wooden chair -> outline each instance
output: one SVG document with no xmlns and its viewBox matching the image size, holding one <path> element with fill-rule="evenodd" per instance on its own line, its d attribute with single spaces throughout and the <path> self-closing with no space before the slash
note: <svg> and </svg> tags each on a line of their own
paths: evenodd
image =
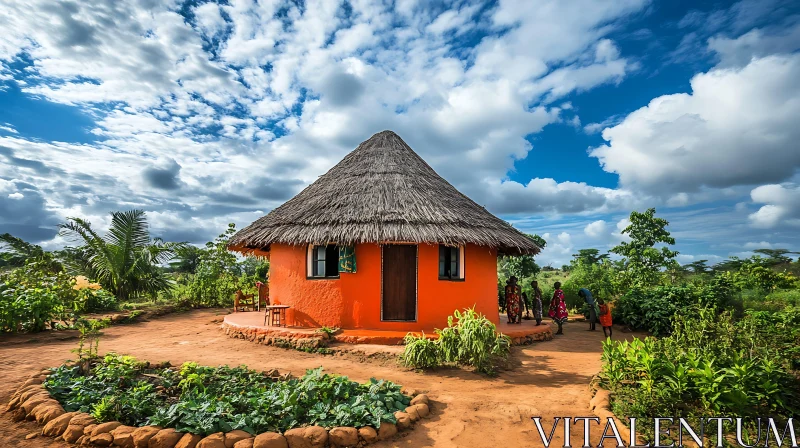
<svg viewBox="0 0 800 448">
<path fill-rule="evenodd" d="M 255 307 L 254 294 L 249 294 L 245 295 L 241 290 L 237 290 L 235 294 L 234 303 L 234 312 L 237 312 L 240 308 L 243 312 L 248 306 Z"/>
<path fill-rule="evenodd" d="M 268 284 L 259 282 L 257 283 L 258 293 L 258 299 L 257 310 L 260 311 L 261 306 L 267 306 L 270 304 L 269 299 L 269 288 Z"/>
</svg>

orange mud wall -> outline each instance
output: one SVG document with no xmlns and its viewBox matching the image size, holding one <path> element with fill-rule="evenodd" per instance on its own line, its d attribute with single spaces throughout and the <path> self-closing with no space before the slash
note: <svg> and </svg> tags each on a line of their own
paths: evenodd
<svg viewBox="0 0 800 448">
<path fill-rule="evenodd" d="M 412 331 L 429 331 L 446 326 L 447 318 L 455 310 L 473 306 L 495 323 L 499 322 L 497 295 L 496 250 L 469 244 L 465 247 L 464 263 L 464 281 L 438 280 L 438 245 L 418 245 L 417 322 L 381 322 L 381 246 L 376 244 L 360 244 L 356 246 L 357 273 L 341 273 L 339 279 L 307 279 L 307 246 L 294 246 L 273 244 L 270 253 L 270 301 L 291 306 L 287 311 L 287 323 L 291 326 L 316 327 L 323 326 L 349 328 Z"/>
</svg>

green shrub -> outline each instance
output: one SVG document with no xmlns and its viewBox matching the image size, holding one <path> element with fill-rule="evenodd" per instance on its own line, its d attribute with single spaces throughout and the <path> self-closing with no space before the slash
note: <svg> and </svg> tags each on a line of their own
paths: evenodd
<svg viewBox="0 0 800 448">
<path fill-rule="evenodd" d="M 746 290 L 741 292 L 744 300 L 744 307 L 748 309 L 760 311 L 780 311 L 790 307 L 800 307 L 800 290 L 796 289 L 789 290 L 777 290 L 766 294 L 761 290 Z"/>
<path fill-rule="evenodd" d="M 62 320 L 68 316 L 69 308 L 74 301 L 77 293 L 72 287 L 75 280 L 61 270 L 53 271 L 53 264 L 50 256 L 39 259 L 29 259 L 24 266 L 0 275 L 0 332 L 32 332 L 41 331 L 49 326 L 54 328 L 56 320 Z"/>
<path fill-rule="evenodd" d="M 742 306 L 737 304 L 729 282 L 724 278 L 716 278 L 711 283 L 689 284 L 677 286 L 634 287 L 615 301 L 613 311 L 615 321 L 629 326 L 633 329 L 647 331 L 656 336 L 664 336 L 671 333 L 673 318 L 676 312 L 695 306 L 706 307 L 720 311 L 727 309 L 739 310 Z"/>
<path fill-rule="evenodd" d="M 603 346 L 601 384 L 613 392 L 612 409 L 619 415 L 644 418 L 668 415 L 672 416 L 721 415 L 733 414 L 748 417 L 767 415 L 787 418 L 800 412 L 800 383 L 791 369 L 796 367 L 797 351 L 791 352 L 800 342 L 800 331 L 796 330 L 800 320 L 800 314 L 797 310 L 781 315 L 761 315 L 750 313 L 737 322 L 729 312 L 720 314 L 713 308 L 694 308 L 675 316 L 672 335 L 661 339 L 648 338 L 622 342 L 607 340 Z"/>
<path fill-rule="evenodd" d="M 442 364 L 473 366 L 478 373 L 493 374 L 498 364 L 506 360 L 510 352 L 511 341 L 509 337 L 498 333 L 495 325 L 484 316 L 473 309 L 466 309 L 462 312 L 455 310 L 453 315 L 448 317 L 448 328 L 434 330 L 439 338 L 434 341 L 423 341 L 424 337 L 416 337 L 411 334 L 406 336 L 406 346 L 400 358 L 404 365 L 416 368 L 430 368 Z"/>
<path fill-rule="evenodd" d="M 131 426 L 152 425 L 175 428 L 181 432 L 190 432 L 203 435 L 240 429 L 253 434 L 269 431 L 282 431 L 307 425 L 318 425 L 328 428 L 339 426 L 372 426 L 378 428 L 382 422 L 396 423 L 394 412 L 405 409 L 411 400 L 400 392 L 400 386 L 387 381 L 373 379 L 361 385 L 342 376 L 324 374 L 321 369 L 309 370 L 303 378 L 281 381 L 243 367 L 207 367 L 188 362 L 180 368 L 153 368 L 130 357 L 110 354 L 95 364 L 89 373 L 85 375 L 78 367 L 60 366 L 43 384 L 67 411 L 90 412 L 99 421 L 118 421 Z"/>
<path fill-rule="evenodd" d="M 404 337 L 405 347 L 400 359 L 404 366 L 425 369 L 438 367 L 440 363 L 439 358 L 439 346 L 435 340 L 428 338 L 423 334 L 419 336 L 410 333 Z"/>
<path fill-rule="evenodd" d="M 119 309 L 119 304 L 115 296 L 106 290 L 102 289 L 95 290 L 90 288 L 83 288 L 76 292 L 73 304 L 73 311 L 80 313 L 88 313 L 104 311 L 114 311 Z"/>
</svg>

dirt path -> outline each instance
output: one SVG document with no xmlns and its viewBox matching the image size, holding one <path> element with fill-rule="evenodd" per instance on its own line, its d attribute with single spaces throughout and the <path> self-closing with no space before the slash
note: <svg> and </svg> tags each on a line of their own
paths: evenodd
<svg viewBox="0 0 800 448">
<path fill-rule="evenodd" d="M 433 401 L 432 416 L 398 439 L 373 445 L 377 447 L 536 447 L 543 446 L 530 416 L 541 416 L 548 432 L 555 416 L 590 416 L 588 382 L 600 368 L 602 332 L 587 332 L 584 324 L 565 325 L 565 334 L 552 341 L 514 348 L 513 356 L 516 368 L 491 379 L 463 370 L 449 369 L 423 374 L 405 370 L 389 363 L 362 362 L 348 357 L 332 357 L 258 345 L 241 340 L 229 339 L 219 330 L 219 311 L 195 311 L 187 314 L 177 314 L 138 324 L 118 326 L 105 330 L 100 345 L 100 352 L 115 351 L 151 361 L 169 361 L 176 365 L 186 361 L 195 361 L 207 365 L 245 365 L 258 370 L 275 368 L 301 376 L 306 369 L 322 366 L 329 372 L 344 374 L 357 381 L 365 381 L 372 377 L 383 378 L 427 392 Z M 3 408 L 22 379 L 44 367 L 57 365 L 71 357 L 77 339 L 61 340 L 46 336 L 0 338 L 0 402 Z M 33 423 L 13 423 L 5 413 L 0 416 L 0 447 L 64 447 L 68 445 L 47 438 L 23 439 L 27 435 L 38 430 Z M 572 445 L 582 445 L 582 427 L 572 427 Z M 553 446 L 561 446 L 563 428 L 559 425 Z M 593 429 L 592 440 L 596 444 L 602 430 Z"/>
</svg>

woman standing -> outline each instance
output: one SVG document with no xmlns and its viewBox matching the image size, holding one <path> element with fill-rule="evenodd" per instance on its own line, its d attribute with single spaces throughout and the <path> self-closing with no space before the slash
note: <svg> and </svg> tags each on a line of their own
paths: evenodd
<svg viewBox="0 0 800 448">
<path fill-rule="evenodd" d="M 533 280 L 531 284 L 532 289 L 533 301 L 533 311 L 534 317 L 537 326 L 541 325 L 543 309 L 542 302 L 542 292 L 538 285 L 538 281 Z"/>
<path fill-rule="evenodd" d="M 515 276 L 511 276 L 505 290 L 506 308 L 508 319 L 508 323 L 520 323 L 518 321 L 520 317 L 520 307 L 521 289 L 517 284 L 517 279 Z"/>
<path fill-rule="evenodd" d="M 557 335 L 562 335 L 563 331 L 562 327 L 563 323 L 567 321 L 568 314 L 564 298 L 564 294 L 561 288 L 561 283 L 557 281 L 554 285 L 555 290 L 550 304 L 549 315 L 558 326 Z"/>
</svg>

